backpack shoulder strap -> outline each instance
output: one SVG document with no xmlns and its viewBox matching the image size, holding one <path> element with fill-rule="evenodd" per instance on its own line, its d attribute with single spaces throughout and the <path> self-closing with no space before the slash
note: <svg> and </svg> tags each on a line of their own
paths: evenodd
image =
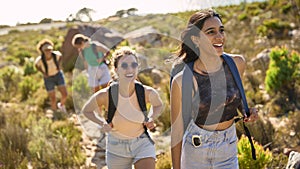
<svg viewBox="0 0 300 169">
<path fill-rule="evenodd" d="M 96 58 L 98 59 L 101 57 L 99 57 L 96 44 L 93 42 L 91 42 L 92 49 L 94 54 L 95 54 Z"/>
<path fill-rule="evenodd" d="M 112 83 L 109 88 L 108 90 L 109 98 L 108 112 L 107 117 L 107 123 L 111 123 L 112 120 L 114 116 L 116 109 L 116 107 L 118 103 L 118 83 Z"/>
<path fill-rule="evenodd" d="M 250 113 L 245 94 L 242 82 L 239 72 L 235 63 L 232 57 L 229 56 L 225 54 L 222 54 L 223 58 L 228 66 L 232 74 L 236 84 L 240 92 L 241 98 L 242 96 L 242 101 L 245 112 L 248 118 L 250 115 Z"/>
<path fill-rule="evenodd" d="M 184 132 L 192 118 L 192 98 L 193 80 L 193 70 L 194 62 L 190 62 L 186 64 L 185 65 L 183 70 L 182 83 L 182 115 L 184 127 Z"/>
<path fill-rule="evenodd" d="M 111 122 L 113 117 L 116 110 L 116 106 L 118 105 L 118 83 L 115 83 L 111 84 L 108 90 L 109 90 L 109 101 L 107 118 L 107 122 L 109 123 Z M 135 83 L 135 88 L 136 94 L 138 101 L 138 103 L 145 117 L 145 121 L 148 121 L 147 113 L 147 109 L 145 99 L 145 93 L 143 85 L 139 83 Z"/>
<path fill-rule="evenodd" d="M 145 119 L 145 121 L 148 121 L 147 110 L 145 98 L 145 91 L 143 85 L 141 83 L 137 83 L 136 81 L 135 86 L 136 95 L 138 100 L 138 102 L 140 107 L 144 115 Z"/>
<path fill-rule="evenodd" d="M 57 59 L 57 55 L 53 52 L 51 53 L 52 55 L 52 57 L 57 68 L 58 71 L 59 69 L 59 64 Z"/>
<path fill-rule="evenodd" d="M 136 82 L 135 85 L 136 94 L 138 101 L 140 107 L 143 113 L 145 118 L 145 122 L 147 122 L 149 119 L 147 113 L 147 109 L 145 99 L 145 92 L 144 88 L 142 84 L 138 82 Z M 151 137 L 150 136 L 150 135 L 146 126 L 144 124 L 144 132 L 147 136 L 152 144 L 155 144 Z"/>
<path fill-rule="evenodd" d="M 246 98 L 243 86 L 242 81 L 239 74 L 238 70 L 234 61 L 231 57 L 225 54 L 222 55 L 222 56 L 229 68 L 232 74 L 236 84 L 240 92 L 240 94 L 242 98 L 243 107 L 245 111 L 247 117 L 251 116 L 250 115 L 250 113 Z M 243 127 L 245 131 L 246 136 L 247 136 L 251 146 L 252 153 L 252 157 L 255 161 L 256 159 L 256 154 L 255 149 L 251 136 L 250 132 L 248 128 L 243 121 Z"/>
</svg>

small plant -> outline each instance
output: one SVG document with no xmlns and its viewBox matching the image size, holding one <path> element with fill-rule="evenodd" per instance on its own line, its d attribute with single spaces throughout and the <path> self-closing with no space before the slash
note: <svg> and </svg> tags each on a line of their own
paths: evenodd
<svg viewBox="0 0 300 169">
<path fill-rule="evenodd" d="M 271 50 L 270 57 L 270 62 L 269 67 L 266 74 L 265 83 L 266 89 L 268 93 L 273 94 L 278 94 L 283 98 L 288 100 L 290 104 L 294 104 L 299 106 L 297 100 L 297 91 L 296 84 L 299 83 L 300 75 L 300 54 L 294 51 L 290 52 L 288 50 L 286 47 L 276 47 Z M 294 106 L 290 106 L 292 110 L 292 108 Z"/>
<path fill-rule="evenodd" d="M 256 141 L 252 140 L 254 141 L 254 145 L 256 152 L 256 158 L 258 159 L 254 160 L 252 159 L 251 146 L 248 139 L 245 135 L 242 135 L 238 143 L 238 152 L 239 168 L 242 169 L 262 169 L 266 167 L 268 163 L 270 163 L 272 160 L 273 156 L 271 152 L 267 149 L 268 150 L 264 150 L 263 146 L 259 144 Z"/>
<path fill-rule="evenodd" d="M 38 86 L 36 82 L 30 77 L 29 76 L 25 76 L 21 82 L 20 81 L 19 86 L 21 93 L 21 99 L 22 101 L 26 100 L 37 90 Z"/>
<path fill-rule="evenodd" d="M 172 168 L 171 153 L 169 152 L 165 152 L 167 153 L 164 153 L 160 155 L 157 157 L 156 168 L 159 169 L 170 169 Z"/>
<path fill-rule="evenodd" d="M 26 76 L 34 74 L 38 71 L 35 69 L 34 62 L 33 58 L 27 59 L 29 58 L 25 58 L 24 71 L 24 76 Z"/>
</svg>

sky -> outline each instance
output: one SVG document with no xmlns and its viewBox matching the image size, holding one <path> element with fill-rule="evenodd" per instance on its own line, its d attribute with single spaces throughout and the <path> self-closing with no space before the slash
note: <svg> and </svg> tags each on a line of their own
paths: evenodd
<svg viewBox="0 0 300 169">
<path fill-rule="evenodd" d="M 67 17 L 71 14 L 75 14 L 81 9 L 85 7 L 92 9 L 96 12 L 92 13 L 92 19 L 95 20 L 101 19 L 115 14 L 117 11 L 125 9 L 134 8 L 138 9 L 137 14 L 162 13 L 170 13 L 183 11 L 211 7 L 216 5 L 220 5 L 220 3 L 238 3 L 244 0 L 174 0 L 53 0 L 49 1 L 39 0 L 5 0 L 0 7 L 0 25 L 8 25 L 13 26 L 19 23 L 36 23 L 40 22 L 43 18 L 50 18 L 53 20 L 60 20 L 65 21 Z"/>
</svg>

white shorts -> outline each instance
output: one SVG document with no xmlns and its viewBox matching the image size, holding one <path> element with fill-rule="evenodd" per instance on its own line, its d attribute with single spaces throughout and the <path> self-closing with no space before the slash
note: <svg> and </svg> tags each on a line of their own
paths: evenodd
<svg viewBox="0 0 300 169">
<path fill-rule="evenodd" d="M 88 65 L 88 82 L 89 86 L 94 88 L 95 87 L 108 83 L 111 79 L 111 77 L 110 72 L 107 65 L 103 63 L 98 66 L 92 66 Z"/>
</svg>

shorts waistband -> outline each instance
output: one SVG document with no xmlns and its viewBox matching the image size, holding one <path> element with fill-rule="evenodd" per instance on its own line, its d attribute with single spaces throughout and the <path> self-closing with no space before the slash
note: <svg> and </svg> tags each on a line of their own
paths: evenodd
<svg viewBox="0 0 300 169">
<path fill-rule="evenodd" d="M 120 139 L 110 134 L 109 133 L 108 138 L 111 142 L 112 141 L 120 143 L 132 143 L 140 139 L 147 138 L 148 136 L 144 133 L 139 136 L 135 138 L 129 139 Z"/>
<path fill-rule="evenodd" d="M 220 131 L 209 131 L 201 128 L 197 126 L 194 122 L 195 121 L 191 121 L 188 126 L 186 130 L 185 136 L 186 135 L 197 135 L 201 137 L 202 142 L 217 141 L 223 141 L 229 138 L 236 134 L 235 129 L 235 124 L 234 124 L 228 128 L 224 130 Z"/>
</svg>

